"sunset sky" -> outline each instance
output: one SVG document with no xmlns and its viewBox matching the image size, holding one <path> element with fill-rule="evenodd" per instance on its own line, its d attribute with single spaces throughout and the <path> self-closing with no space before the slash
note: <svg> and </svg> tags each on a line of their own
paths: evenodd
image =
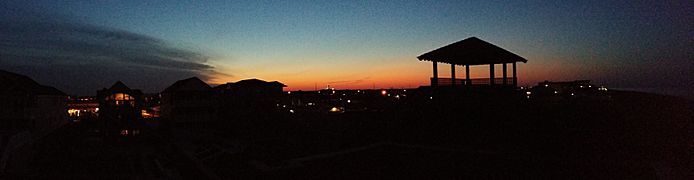
<svg viewBox="0 0 694 180">
<path fill-rule="evenodd" d="M 146 92 L 159 92 L 177 80 L 197 75 L 212 85 L 252 78 L 282 82 L 288 85 L 287 90 L 313 90 L 315 85 L 321 88 L 329 84 L 336 88 L 396 88 L 426 86 L 431 75 L 431 63 L 416 60 L 418 55 L 460 40 L 474 36 L 506 49 L 528 59 L 528 63 L 518 65 L 520 85 L 532 85 L 544 80 L 565 80 L 586 79 L 612 87 L 640 89 L 667 89 L 678 92 L 689 92 L 694 89 L 694 4 L 690 1 L 524 1 L 376 1 L 261 1 L 191 1 L 119 0 L 107 1 L 5 0 L 0 3 L 0 69 L 28 75 L 43 84 L 54 86 L 70 94 L 94 95 L 97 89 L 109 86 L 118 80 Z M 488 66 L 473 67 L 472 77 L 488 77 Z M 439 65 L 440 76 L 450 76 L 449 65 Z M 459 78 L 464 74 L 463 68 L 458 69 Z"/>
</svg>

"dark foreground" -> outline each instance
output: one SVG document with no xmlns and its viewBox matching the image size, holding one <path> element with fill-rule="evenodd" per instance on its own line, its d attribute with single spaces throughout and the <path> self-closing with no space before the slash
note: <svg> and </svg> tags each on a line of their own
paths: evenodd
<svg viewBox="0 0 694 180">
<path fill-rule="evenodd" d="M 608 96 L 597 98 L 573 98 L 565 99 L 519 98 L 489 99 L 485 97 L 460 97 L 436 98 L 431 101 L 413 100 L 397 104 L 382 112 L 368 112 L 335 114 L 297 114 L 257 125 L 246 125 L 242 128 L 230 129 L 210 127 L 191 130 L 186 128 L 152 129 L 135 138 L 106 138 L 93 134 L 83 124 L 72 124 L 60 129 L 34 145 L 35 156 L 25 172 L 5 175 L 4 179 L 470 179 L 517 179 L 521 178 L 544 179 L 584 178 L 591 179 L 688 179 L 692 177 L 694 145 L 694 109 L 690 101 L 670 97 L 628 92 L 613 92 Z"/>
</svg>

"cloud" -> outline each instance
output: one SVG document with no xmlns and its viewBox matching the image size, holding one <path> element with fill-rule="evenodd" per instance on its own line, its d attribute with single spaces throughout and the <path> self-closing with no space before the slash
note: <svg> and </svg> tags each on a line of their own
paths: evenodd
<svg viewBox="0 0 694 180">
<path fill-rule="evenodd" d="M 365 78 L 349 80 L 344 80 L 334 81 L 326 82 L 326 84 L 327 84 L 336 85 L 334 84 L 349 85 L 356 84 L 360 83 L 365 82 L 365 81 L 370 79 L 370 77 L 363 77 Z"/>
<path fill-rule="evenodd" d="M 0 68 L 28 75 L 45 84 L 52 85 L 70 93 L 84 93 L 93 94 L 99 87 L 75 85 L 79 83 L 94 83 L 102 86 L 107 86 L 115 80 L 122 80 L 127 84 L 151 92 L 157 92 L 179 79 L 195 76 L 205 79 L 229 75 L 217 72 L 213 66 L 207 64 L 209 57 L 201 53 L 173 46 L 160 39 L 123 30 L 48 18 L 6 18 L 0 18 Z M 70 80 L 78 79 L 82 82 L 75 82 Z M 80 87 L 89 89 L 77 89 L 73 87 Z M 129 84 L 128 79 L 134 82 Z"/>
</svg>

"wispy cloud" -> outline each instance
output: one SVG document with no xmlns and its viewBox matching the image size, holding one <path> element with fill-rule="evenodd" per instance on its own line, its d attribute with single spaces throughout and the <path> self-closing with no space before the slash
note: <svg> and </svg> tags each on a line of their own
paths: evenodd
<svg viewBox="0 0 694 180">
<path fill-rule="evenodd" d="M 327 84 L 334 85 L 349 85 L 361 83 L 366 81 L 370 79 L 371 77 L 369 76 L 367 77 L 366 77 L 358 79 L 342 80 L 326 82 Z"/>
<path fill-rule="evenodd" d="M 87 90 L 72 90 L 73 84 L 82 82 L 62 81 L 66 79 L 81 79 L 86 82 L 92 82 L 103 86 L 106 82 L 96 83 L 102 81 L 129 80 L 137 81 L 133 86 L 152 91 L 159 90 L 176 80 L 191 76 L 197 76 L 204 79 L 208 79 L 217 76 L 230 76 L 217 72 L 214 67 L 207 63 L 209 57 L 199 52 L 173 46 L 160 39 L 119 29 L 97 26 L 84 23 L 69 22 L 62 20 L 25 18 L 21 19 L 6 18 L 0 18 L 0 67 L 32 76 L 38 80 L 56 86 L 70 92 L 79 93 L 96 91 L 97 86 Z M 60 75 L 69 77 L 54 77 L 49 72 L 60 69 Z M 83 77 L 79 74 L 89 74 L 91 77 Z M 120 74 L 106 74 L 101 72 L 122 73 Z M 141 81 L 145 84 L 136 84 Z"/>
</svg>

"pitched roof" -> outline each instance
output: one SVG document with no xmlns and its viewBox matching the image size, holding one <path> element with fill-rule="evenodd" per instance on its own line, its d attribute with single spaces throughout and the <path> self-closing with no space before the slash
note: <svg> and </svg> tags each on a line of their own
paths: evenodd
<svg viewBox="0 0 694 180">
<path fill-rule="evenodd" d="M 239 81 L 234 83 L 236 85 L 273 85 L 277 86 L 286 87 L 284 84 L 277 81 L 268 82 L 266 81 L 253 78 L 254 79 L 247 79 Z"/>
<path fill-rule="evenodd" d="M 462 65 L 471 65 L 494 64 L 520 62 L 527 62 L 527 60 L 517 55 L 497 46 L 482 40 L 475 37 L 472 37 L 465 39 L 429 52 L 423 54 L 417 57 L 421 61 L 434 61 L 451 64 Z"/>
<path fill-rule="evenodd" d="M 53 87 L 41 85 L 32 79 L 26 76 L 6 71 L 0 70 L 0 91 L 5 92 L 27 92 L 36 94 L 41 95 L 65 95 L 65 93 Z"/>
<path fill-rule="evenodd" d="M 254 78 L 252 79 L 247 79 L 239 81 L 232 83 L 228 83 L 217 86 L 215 89 L 228 89 L 234 86 L 238 87 L 239 86 L 273 86 L 286 87 L 286 85 L 280 82 L 276 81 L 269 82 L 262 80 Z"/>
<path fill-rule="evenodd" d="M 209 85 L 198 78 L 196 77 L 193 77 L 189 78 L 177 81 L 173 84 L 165 89 L 162 93 L 165 93 L 179 91 L 204 91 L 213 89 L 209 86 Z"/>
<path fill-rule="evenodd" d="M 110 87 L 109 90 L 118 91 L 124 91 L 131 90 L 130 88 L 126 86 L 123 82 L 119 81 L 118 81 Z"/>
</svg>

